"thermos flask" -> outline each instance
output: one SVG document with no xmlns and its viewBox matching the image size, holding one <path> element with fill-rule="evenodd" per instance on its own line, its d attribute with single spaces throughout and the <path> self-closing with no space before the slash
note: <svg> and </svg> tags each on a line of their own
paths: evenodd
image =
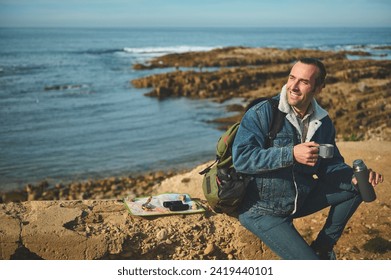
<svg viewBox="0 0 391 280">
<path fill-rule="evenodd" d="M 369 181 L 369 171 L 363 160 L 359 159 L 358 159 L 353 162 L 353 166 L 354 174 L 357 180 L 358 184 L 358 188 L 362 198 L 364 202 L 371 202 L 375 200 L 376 199 L 376 195 L 373 187 Z"/>
</svg>

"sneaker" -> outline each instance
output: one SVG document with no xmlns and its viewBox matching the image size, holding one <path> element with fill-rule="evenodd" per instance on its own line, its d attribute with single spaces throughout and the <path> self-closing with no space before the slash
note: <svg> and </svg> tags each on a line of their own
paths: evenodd
<svg viewBox="0 0 391 280">
<path fill-rule="evenodd" d="M 315 252 L 318 256 L 320 260 L 337 260 L 336 255 L 333 249 L 332 248 L 328 248 L 324 246 L 319 245 L 316 241 L 313 241 L 310 246 Z"/>
<path fill-rule="evenodd" d="M 331 250 L 328 255 L 329 259 L 328 257 L 328 260 L 337 260 L 336 255 L 334 251 L 335 250 Z"/>
</svg>

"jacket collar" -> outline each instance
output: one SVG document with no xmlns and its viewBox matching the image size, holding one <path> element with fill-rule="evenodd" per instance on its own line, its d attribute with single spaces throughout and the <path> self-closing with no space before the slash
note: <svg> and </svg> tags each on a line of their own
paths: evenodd
<svg viewBox="0 0 391 280">
<path fill-rule="evenodd" d="M 322 124 L 321 120 L 328 115 L 327 111 L 322 108 L 316 101 L 314 98 L 311 102 L 312 103 L 312 107 L 314 111 L 311 117 L 307 134 L 307 136 L 304 142 L 308 142 L 314 135 L 317 130 Z M 286 117 L 291 124 L 295 127 L 301 137 L 301 130 L 296 118 L 295 114 L 291 107 L 288 103 L 287 98 L 286 85 L 284 85 L 281 91 L 280 95 L 280 99 L 278 109 L 283 112 L 287 114 Z"/>
<path fill-rule="evenodd" d="M 293 113 L 291 107 L 288 103 L 287 98 L 286 85 L 284 85 L 281 91 L 280 96 L 279 107 L 278 105 L 279 110 L 287 114 L 293 114 L 294 116 L 294 111 Z M 312 103 L 312 107 L 314 111 L 313 115 L 311 118 L 319 121 L 328 115 L 328 112 L 321 107 L 314 98 L 311 102 Z"/>
</svg>

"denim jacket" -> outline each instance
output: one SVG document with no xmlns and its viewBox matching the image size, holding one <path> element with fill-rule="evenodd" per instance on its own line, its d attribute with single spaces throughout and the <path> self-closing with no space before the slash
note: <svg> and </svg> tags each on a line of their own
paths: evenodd
<svg viewBox="0 0 391 280">
<path fill-rule="evenodd" d="M 275 97 L 279 102 L 279 109 L 287 114 L 282 128 L 274 140 L 272 147 L 265 147 L 265 142 L 270 126 L 272 110 L 269 101 L 262 102 L 252 107 L 244 116 L 242 120 L 234 142 L 232 151 L 234 167 L 239 172 L 251 175 L 254 179 L 259 196 L 251 207 L 251 211 L 278 216 L 287 216 L 295 213 L 303 203 L 309 193 L 316 185 L 316 180 L 324 180 L 340 184 L 341 189 L 355 190 L 351 183 L 353 171 L 344 161 L 335 143 L 335 129 L 327 112 L 319 106 L 315 100 L 311 101 L 314 111 L 309 124 L 306 142 L 313 141 L 319 144 L 334 144 L 334 158 L 328 159 L 319 158 L 314 167 L 301 164 L 295 161 L 293 155 L 293 147 L 301 142 L 301 132 L 294 114 L 286 98 L 286 90 L 284 85 L 280 94 Z"/>
</svg>

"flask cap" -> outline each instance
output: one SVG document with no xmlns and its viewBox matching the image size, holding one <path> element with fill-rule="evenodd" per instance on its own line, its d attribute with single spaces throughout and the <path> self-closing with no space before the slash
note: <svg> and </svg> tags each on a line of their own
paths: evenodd
<svg viewBox="0 0 391 280">
<path fill-rule="evenodd" d="M 367 168 L 364 162 L 360 159 L 357 159 L 353 161 L 353 167 L 354 171 L 358 172 L 366 169 Z"/>
</svg>

